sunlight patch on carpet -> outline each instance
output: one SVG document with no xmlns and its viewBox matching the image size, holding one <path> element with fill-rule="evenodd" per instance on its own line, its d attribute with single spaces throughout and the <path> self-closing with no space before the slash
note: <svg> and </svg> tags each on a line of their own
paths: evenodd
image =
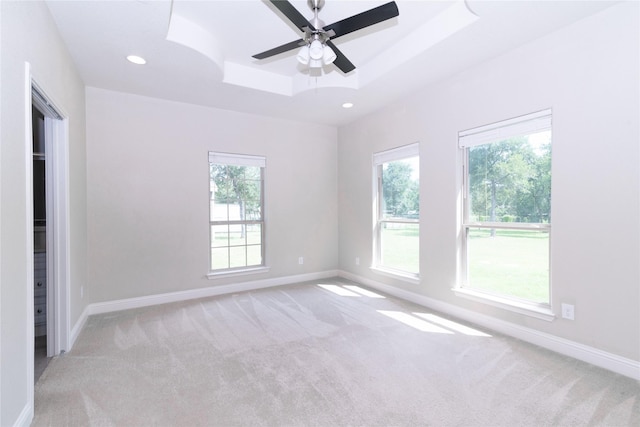
<svg viewBox="0 0 640 427">
<path fill-rule="evenodd" d="M 343 288 L 337 285 L 327 284 L 318 284 L 317 286 L 327 290 L 341 296 L 356 297 L 360 297 L 363 296 L 359 294 Z"/>
<path fill-rule="evenodd" d="M 460 333 L 471 336 L 488 337 L 492 336 L 480 331 L 458 323 L 433 314 L 414 312 L 414 315 L 422 318 L 431 322 Z"/>
<path fill-rule="evenodd" d="M 345 285 L 344 288 L 346 288 L 352 291 L 368 297 L 373 298 L 385 299 L 385 297 L 383 296 L 358 286 L 352 285 Z"/>
<path fill-rule="evenodd" d="M 377 310 L 377 312 L 400 322 L 421 331 L 427 332 L 447 334 L 453 334 L 454 332 L 440 327 L 426 321 L 413 316 L 409 314 L 398 311 Z"/>
</svg>

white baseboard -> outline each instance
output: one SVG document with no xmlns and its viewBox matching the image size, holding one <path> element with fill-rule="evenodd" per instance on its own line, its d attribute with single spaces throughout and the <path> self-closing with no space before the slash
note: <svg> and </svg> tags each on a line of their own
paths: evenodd
<svg viewBox="0 0 640 427">
<path fill-rule="evenodd" d="M 34 413 L 34 409 L 32 404 L 33 400 L 31 398 L 31 402 L 27 403 L 14 423 L 14 427 L 29 427 L 33 419 Z"/>
<path fill-rule="evenodd" d="M 340 270 L 338 274 L 339 276 L 371 287 L 385 293 L 461 319 L 522 340 L 550 350 L 591 364 L 640 381 L 640 362 L 610 353 L 566 339 L 501 320 L 434 299 Z"/>
<path fill-rule="evenodd" d="M 69 345 L 67 351 L 69 351 L 73 348 L 74 344 L 86 322 L 88 318 L 90 311 L 90 305 L 84 309 L 79 318 L 70 332 Z"/>
<path fill-rule="evenodd" d="M 71 348 L 90 315 L 124 310 L 200 298 L 284 285 L 339 276 L 371 287 L 385 293 L 467 321 L 539 346 L 609 370 L 640 381 L 640 362 L 626 358 L 566 339 L 501 320 L 418 294 L 340 270 L 332 270 L 321 272 L 244 282 L 198 289 L 90 304 L 85 309 L 71 332 Z"/>
<path fill-rule="evenodd" d="M 189 290 L 124 299 L 90 304 L 84 310 L 72 330 L 70 347 L 72 347 L 90 315 L 98 314 L 169 303 L 246 291 L 267 288 L 308 281 L 328 278 L 338 276 L 338 270 L 330 270 L 321 272 L 249 281 Z"/>
</svg>

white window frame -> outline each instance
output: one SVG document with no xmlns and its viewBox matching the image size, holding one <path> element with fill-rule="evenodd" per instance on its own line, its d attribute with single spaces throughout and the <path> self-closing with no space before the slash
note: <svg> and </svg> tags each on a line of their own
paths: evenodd
<svg viewBox="0 0 640 427">
<path fill-rule="evenodd" d="M 248 166 L 261 168 L 260 208 L 261 218 L 258 220 L 230 220 L 224 221 L 212 220 L 210 211 L 211 207 L 209 209 L 209 265 L 207 277 L 213 279 L 222 276 L 227 277 L 231 276 L 265 272 L 270 269 L 266 266 L 265 221 L 265 190 L 265 183 L 266 157 L 262 156 L 213 152 L 208 152 L 209 168 L 211 164 L 218 164 L 234 166 Z M 211 230 L 213 225 L 225 225 L 223 224 L 242 225 L 261 224 L 261 253 L 262 265 L 235 267 L 224 269 L 212 269 L 212 241 Z M 209 187 L 211 184 L 211 178 L 209 175 Z"/>
<path fill-rule="evenodd" d="M 555 316 L 552 310 L 552 299 L 551 270 L 549 274 L 549 299 L 547 303 L 538 303 L 500 294 L 500 295 L 482 291 L 468 284 L 468 243 L 467 238 L 470 228 L 482 228 L 491 229 L 537 231 L 549 233 L 549 244 L 551 249 L 551 223 L 526 223 L 473 221 L 469 221 L 470 205 L 468 174 L 469 167 L 468 149 L 476 146 L 498 142 L 514 137 L 532 134 L 552 129 L 552 110 L 548 109 L 460 132 L 459 131 L 458 142 L 462 157 L 462 191 L 461 252 L 459 282 L 457 286 L 453 289 L 456 295 L 548 321 L 554 320 Z M 549 248 L 549 259 L 552 252 Z"/>
<path fill-rule="evenodd" d="M 383 164 L 390 162 L 397 161 L 413 157 L 419 157 L 419 143 L 416 142 L 411 144 L 380 152 L 373 154 L 373 196 L 374 204 L 373 215 L 373 250 L 371 270 L 377 273 L 402 280 L 414 284 L 419 284 L 420 274 L 397 269 L 382 265 L 381 258 L 382 251 L 381 232 L 384 223 L 413 224 L 419 226 L 420 222 L 419 218 L 415 219 L 384 219 L 382 213 L 382 172 Z"/>
</svg>

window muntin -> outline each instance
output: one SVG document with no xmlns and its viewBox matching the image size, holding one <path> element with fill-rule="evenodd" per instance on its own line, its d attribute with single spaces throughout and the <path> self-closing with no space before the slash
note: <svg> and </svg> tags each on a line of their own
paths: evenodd
<svg viewBox="0 0 640 427">
<path fill-rule="evenodd" d="M 461 133 L 460 144 L 464 151 L 464 163 L 463 262 L 462 287 L 536 305 L 546 306 L 550 305 L 550 290 L 549 257 L 551 220 L 551 111 L 546 111 Z"/>
<path fill-rule="evenodd" d="M 264 221 L 263 217 L 264 205 L 264 170 L 266 162 L 264 157 L 228 154 L 224 153 L 209 153 L 210 187 L 210 271 L 215 272 L 232 271 L 264 266 Z"/>
<path fill-rule="evenodd" d="M 383 270 L 400 275 L 417 278 L 419 274 L 419 166 L 418 143 L 375 154 L 374 159 L 376 190 L 375 196 L 377 201 L 375 214 L 376 221 L 374 241 L 374 268 Z"/>
</svg>

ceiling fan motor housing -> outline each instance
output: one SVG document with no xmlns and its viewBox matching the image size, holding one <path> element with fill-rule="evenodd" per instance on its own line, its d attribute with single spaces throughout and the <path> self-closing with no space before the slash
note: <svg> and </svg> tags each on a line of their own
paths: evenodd
<svg viewBox="0 0 640 427">
<path fill-rule="evenodd" d="M 307 3 L 309 7 L 312 11 L 320 11 L 323 7 L 325 4 L 325 0 L 307 0 Z"/>
<path fill-rule="evenodd" d="M 326 25 L 319 17 L 319 12 L 323 7 L 325 3 L 325 0 L 306 0 L 309 7 L 314 13 L 314 18 L 309 21 L 310 25 L 311 23 L 315 29 L 314 31 L 305 31 L 308 39 L 309 33 L 316 34 L 322 34 L 323 32 L 322 28 Z"/>
</svg>

